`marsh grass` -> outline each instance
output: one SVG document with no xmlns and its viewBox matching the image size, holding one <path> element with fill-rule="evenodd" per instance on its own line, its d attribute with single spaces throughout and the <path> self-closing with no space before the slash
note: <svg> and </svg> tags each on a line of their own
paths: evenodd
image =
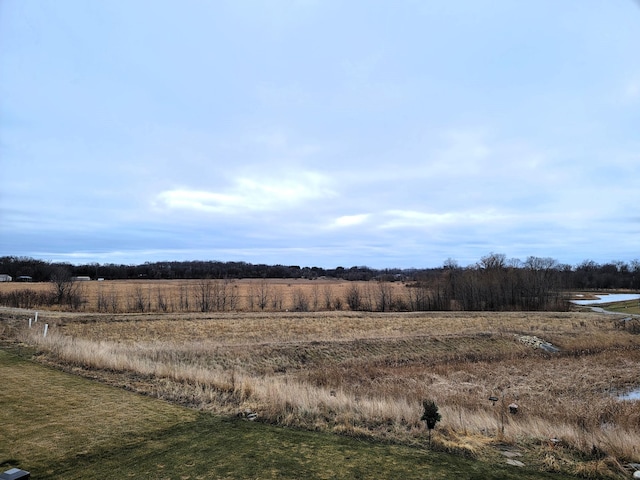
<svg viewBox="0 0 640 480">
<path fill-rule="evenodd" d="M 439 406 L 443 418 L 434 434 L 434 449 L 482 459 L 500 441 L 539 452 L 534 461 L 543 469 L 568 471 L 614 469 L 617 462 L 640 461 L 640 402 L 619 402 L 611 394 L 637 384 L 640 359 L 640 336 L 618 329 L 611 317 L 592 313 L 491 313 L 368 314 L 353 312 L 326 312 L 322 313 L 241 313 L 174 315 L 84 315 L 51 317 L 50 333 L 45 339 L 37 328 L 21 330 L 22 340 L 39 348 L 41 360 L 141 392 L 208 411 L 233 415 L 246 409 L 257 412 L 262 422 L 333 432 L 361 438 L 376 438 L 399 443 L 424 445 L 425 431 L 420 419 L 422 398 L 433 398 Z M 518 335 L 535 335 L 560 347 L 561 353 L 553 355 L 531 348 L 517 341 Z M 503 410 L 512 401 L 521 407 L 515 416 Z M 497 395 L 501 400 L 494 405 L 487 398 Z M 551 437 L 560 441 L 550 447 Z"/>
</svg>

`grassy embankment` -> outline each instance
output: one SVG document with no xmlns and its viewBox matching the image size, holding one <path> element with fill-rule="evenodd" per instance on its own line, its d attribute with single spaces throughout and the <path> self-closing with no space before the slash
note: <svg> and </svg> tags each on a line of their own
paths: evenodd
<svg viewBox="0 0 640 480">
<path fill-rule="evenodd" d="M 0 350 L 0 369 L 3 387 L 0 391 L 0 472 L 15 466 L 30 471 L 33 478 L 45 479 L 164 478 L 197 479 L 288 479 L 313 478 L 358 479 L 401 478 L 406 479 L 447 478 L 509 479 L 570 478 L 562 475 L 552 475 L 508 465 L 474 461 L 457 456 L 433 452 L 418 448 L 359 440 L 322 433 L 281 428 L 211 415 L 96 383 L 35 364 Z"/>
<path fill-rule="evenodd" d="M 248 408 L 258 413 L 260 421 L 424 447 L 425 432 L 420 420 L 420 400 L 431 397 L 439 404 L 443 417 L 434 437 L 434 449 L 494 462 L 497 447 L 506 443 L 522 452 L 526 463 L 542 471 L 574 472 L 587 476 L 614 474 L 620 462 L 640 461 L 640 403 L 620 402 L 610 394 L 637 385 L 637 370 L 640 359 L 640 337 L 620 328 L 610 316 L 591 313 L 457 313 L 381 314 L 337 312 L 310 314 L 275 314 L 69 315 L 49 312 L 41 314 L 51 325 L 49 337 L 43 340 L 40 326 L 27 331 L 23 317 L 19 328 L 11 334 L 39 348 L 39 360 L 117 385 L 203 410 L 233 415 Z M 561 348 L 560 354 L 548 354 L 517 341 L 523 335 L 539 337 Z M 521 406 L 517 415 L 504 414 L 504 407 L 514 400 Z M 505 399 L 494 405 L 487 400 L 492 394 Z"/>
</svg>

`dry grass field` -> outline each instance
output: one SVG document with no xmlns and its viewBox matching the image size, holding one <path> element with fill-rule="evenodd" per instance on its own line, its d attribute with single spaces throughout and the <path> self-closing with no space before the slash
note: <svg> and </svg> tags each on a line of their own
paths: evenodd
<svg viewBox="0 0 640 480">
<path fill-rule="evenodd" d="M 494 313 L 488 312 L 377 313 L 336 310 L 318 312 L 264 311 L 217 312 L 109 313 L 39 311 L 39 321 L 29 329 L 25 312 L 15 313 L 12 321 L 0 324 L 0 337 L 19 339 L 23 345 L 36 346 L 39 361 L 112 384 L 202 410 L 231 415 L 255 412 L 259 421 L 414 445 L 425 445 L 425 427 L 420 420 L 422 399 L 434 399 L 443 417 L 434 434 L 433 448 L 474 458 L 487 458 L 506 445 L 522 454 L 523 461 L 544 471 L 561 471 L 588 477 L 621 475 L 623 464 L 640 461 L 640 401 L 620 401 L 615 395 L 640 386 L 640 336 L 621 327 L 615 316 L 590 312 L 535 313 L 531 312 Z M 276 286 L 313 297 L 313 288 L 333 287 L 332 298 L 344 284 L 302 281 L 268 285 L 271 292 Z M 90 282 L 85 288 L 115 290 L 122 298 L 141 287 L 137 282 Z M 560 349 L 556 354 L 535 347 L 534 337 Z M 236 281 L 232 287 L 246 292 L 259 287 Z M 182 281 L 165 287 L 179 293 Z M 511 402 L 519 406 L 516 414 L 508 412 Z M 43 337 L 43 323 L 49 324 L 48 335 Z M 145 288 L 151 291 L 159 285 L 154 282 Z"/>
<path fill-rule="evenodd" d="M 128 280 L 75 282 L 74 286 L 80 298 L 79 310 L 87 312 L 117 313 L 136 312 L 159 312 L 163 313 L 209 311 L 308 311 L 343 310 L 348 309 L 347 298 L 349 290 L 355 287 L 360 294 L 362 305 L 375 310 L 381 297 L 389 304 L 389 297 L 396 302 L 410 302 L 415 292 L 402 282 L 352 282 L 333 279 L 268 279 L 214 280 Z M 47 282 L 27 283 L 1 282 L 0 294 L 24 290 L 31 290 L 37 293 L 52 292 L 54 284 Z"/>
<path fill-rule="evenodd" d="M 614 394 L 639 385 L 640 337 L 620 329 L 610 316 L 592 313 L 456 313 L 384 314 L 344 312 L 298 313 L 131 314 L 105 315 L 40 312 L 39 322 L 29 329 L 24 317 L 12 326 L 4 325 L 4 336 L 18 336 L 24 344 L 36 345 L 40 361 L 130 389 L 203 410 L 235 415 L 246 411 L 257 412 L 259 421 L 411 444 L 424 444 L 425 430 L 420 420 L 422 399 L 435 399 L 443 416 L 434 436 L 434 448 L 473 457 L 482 457 L 504 442 L 529 453 L 526 461 L 548 471 L 566 471 L 588 475 L 615 471 L 619 463 L 640 461 L 640 402 L 619 401 Z M 521 336 L 535 336 L 561 349 L 558 353 L 548 353 L 519 341 Z M 519 407 L 517 414 L 510 414 L 506 406 L 514 401 Z M 43 322 L 49 325 L 47 338 L 43 337 Z M 500 399 L 494 405 L 489 399 L 492 395 Z"/>
<path fill-rule="evenodd" d="M 201 412 L 105 385 L 36 364 L 20 355 L 0 348 L 0 376 L 4 384 L 0 392 L 0 472 L 15 467 L 29 471 L 34 479 L 96 480 L 130 478 L 155 479 L 295 480 L 304 479 L 350 479 L 371 480 L 400 478 L 407 480 L 466 478 L 480 478 L 484 480 L 567 480 L 576 476 L 545 473 L 531 467 L 516 467 L 503 463 L 487 462 L 410 446 L 357 439 L 321 432 L 279 427 L 244 419 Z"/>
</svg>

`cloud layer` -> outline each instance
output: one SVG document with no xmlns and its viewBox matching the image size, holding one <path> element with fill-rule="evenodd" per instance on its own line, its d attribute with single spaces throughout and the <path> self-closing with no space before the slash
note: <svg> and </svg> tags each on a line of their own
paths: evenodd
<svg viewBox="0 0 640 480">
<path fill-rule="evenodd" d="M 382 2 L 294 1 L 270 2 L 255 0 L 178 5 L 172 2 L 46 1 L 3 3 L 0 31 L 0 254 L 32 256 L 52 260 L 138 263 L 150 260 L 208 259 L 324 266 L 423 267 L 440 265 L 450 257 L 465 265 L 492 251 L 521 259 L 534 254 L 574 265 L 588 258 L 600 262 L 637 259 L 639 230 L 640 126 L 640 70 L 637 62 L 640 10 L 633 2 L 615 1 L 604 7 L 594 0 L 544 1 L 526 4 L 486 0 L 459 3 L 402 1 L 391 7 Z"/>
</svg>

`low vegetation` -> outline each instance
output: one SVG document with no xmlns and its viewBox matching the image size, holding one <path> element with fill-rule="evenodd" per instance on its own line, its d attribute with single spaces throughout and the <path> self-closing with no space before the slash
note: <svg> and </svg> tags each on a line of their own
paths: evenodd
<svg viewBox="0 0 640 480">
<path fill-rule="evenodd" d="M 621 326 L 609 315 L 586 312 L 496 312 L 380 313 L 335 311 L 315 313 L 302 312 L 129 314 L 105 314 L 42 312 L 38 324 L 29 329 L 24 315 L 15 315 L 0 334 L 36 348 L 38 361 L 206 412 L 213 412 L 230 417 L 251 411 L 259 422 L 427 448 L 428 431 L 422 419 L 424 398 L 437 404 L 441 420 L 433 431 L 432 450 L 480 460 L 494 460 L 498 448 L 504 446 L 522 453 L 522 462 L 540 471 L 616 478 L 627 462 L 640 462 L 640 402 L 619 401 L 614 395 L 638 386 L 637 367 L 640 361 L 640 336 Z M 555 354 L 520 340 L 535 337 L 560 349 Z M 47 337 L 43 336 L 42 325 L 45 321 L 50 325 Z M 514 415 L 507 408 L 513 402 L 519 406 Z"/>
<path fill-rule="evenodd" d="M 216 416 L 103 385 L 37 365 L 0 350 L 0 369 L 5 386 L 0 391 L 0 421 L 4 438 L 0 445 L 0 471 L 18 467 L 29 471 L 32 478 L 49 479 L 170 478 L 192 479 L 203 478 L 238 479 L 371 479 L 388 478 L 423 479 L 473 478 L 492 479 L 563 479 L 569 476 L 542 474 L 534 468 L 517 469 L 503 463 L 483 462 L 408 446 L 371 442 L 323 433 L 280 428 L 235 418 Z"/>
</svg>

